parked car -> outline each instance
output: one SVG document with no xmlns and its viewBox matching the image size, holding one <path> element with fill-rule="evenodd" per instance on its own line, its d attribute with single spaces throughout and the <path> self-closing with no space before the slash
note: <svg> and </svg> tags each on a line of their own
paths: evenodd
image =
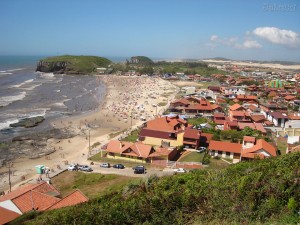
<svg viewBox="0 0 300 225">
<path fill-rule="evenodd" d="M 116 164 L 112 166 L 114 167 L 112 168 L 123 169 L 126 167 L 122 164 Z"/>
<path fill-rule="evenodd" d="M 199 147 L 197 151 L 198 152 L 200 153 L 206 151 L 206 147 Z"/>
<path fill-rule="evenodd" d="M 173 170 L 175 171 L 173 172 L 178 173 L 186 173 L 187 171 L 183 168 L 178 168 Z"/>
<path fill-rule="evenodd" d="M 100 167 L 106 168 L 110 168 L 110 164 L 108 163 L 102 163 L 101 162 Z"/>
<path fill-rule="evenodd" d="M 134 174 L 145 174 L 146 172 L 146 168 L 142 165 L 138 165 L 138 166 L 131 168 L 134 170 Z"/>
<path fill-rule="evenodd" d="M 75 171 L 76 169 L 76 165 L 72 164 L 70 165 L 69 165 L 67 169 L 69 170 L 67 171 Z"/>
<path fill-rule="evenodd" d="M 82 165 L 80 170 L 84 171 L 89 172 L 93 171 L 91 167 L 87 165 L 83 165 L 83 167 Z"/>
</svg>

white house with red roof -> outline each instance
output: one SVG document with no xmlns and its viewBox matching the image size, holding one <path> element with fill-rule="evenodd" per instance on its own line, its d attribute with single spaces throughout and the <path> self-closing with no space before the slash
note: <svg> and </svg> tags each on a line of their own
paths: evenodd
<svg viewBox="0 0 300 225">
<path fill-rule="evenodd" d="M 275 147 L 269 143 L 262 139 L 257 139 L 254 137 L 244 136 L 242 144 L 238 143 L 234 143 L 221 141 L 216 141 L 212 140 L 208 147 L 210 155 L 214 156 L 218 156 L 224 158 L 229 158 L 233 160 L 233 164 L 241 161 L 257 159 L 263 159 L 269 157 L 273 157 L 277 155 Z"/>
</svg>

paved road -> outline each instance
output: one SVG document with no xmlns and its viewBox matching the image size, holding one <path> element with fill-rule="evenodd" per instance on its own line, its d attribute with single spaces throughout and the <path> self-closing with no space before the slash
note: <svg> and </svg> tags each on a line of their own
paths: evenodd
<svg viewBox="0 0 300 225">
<path fill-rule="evenodd" d="M 89 166 L 93 169 L 93 173 L 111 174 L 115 174 L 120 175 L 134 177 L 145 177 L 143 178 L 149 177 L 152 175 L 156 175 L 160 177 L 162 176 L 173 175 L 174 173 L 172 169 L 163 169 L 165 170 L 160 169 L 148 168 L 147 169 L 145 174 L 134 174 L 133 169 L 130 167 L 126 167 L 123 169 L 117 169 L 112 167 L 108 168 L 104 168 L 99 166 L 101 165 L 97 164 L 94 164 Z"/>
</svg>

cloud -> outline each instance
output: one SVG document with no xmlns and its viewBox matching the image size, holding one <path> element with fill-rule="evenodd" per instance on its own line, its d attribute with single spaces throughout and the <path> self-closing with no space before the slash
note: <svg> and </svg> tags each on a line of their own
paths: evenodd
<svg viewBox="0 0 300 225">
<path fill-rule="evenodd" d="M 257 42 L 257 41 L 249 39 L 249 36 L 243 43 L 239 43 L 239 39 L 238 37 L 220 38 L 220 37 L 216 35 L 212 35 L 210 39 L 211 41 L 211 43 L 206 44 L 207 46 L 215 48 L 218 44 L 220 45 L 224 45 L 238 49 L 247 49 L 256 48 L 260 48 L 263 46 Z"/>
<path fill-rule="evenodd" d="M 212 35 L 210 38 L 211 41 L 217 41 L 219 39 L 218 35 Z"/>
<path fill-rule="evenodd" d="M 242 44 L 236 43 L 234 46 L 235 48 L 240 49 L 245 49 L 258 48 L 262 48 L 262 45 L 260 44 L 255 40 L 245 40 Z"/>
<path fill-rule="evenodd" d="M 274 44 L 278 44 L 293 48 L 300 47 L 300 40 L 299 35 L 295 32 L 291 30 L 287 30 L 279 29 L 275 27 L 257 27 L 252 33 L 258 37 L 262 38 Z"/>
</svg>

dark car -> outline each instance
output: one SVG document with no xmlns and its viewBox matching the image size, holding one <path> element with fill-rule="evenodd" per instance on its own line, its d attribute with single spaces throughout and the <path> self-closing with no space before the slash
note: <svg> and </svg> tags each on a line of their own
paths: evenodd
<svg viewBox="0 0 300 225">
<path fill-rule="evenodd" d="M 114 167 L 112 168 L 123 169 L 126 167 L 122 164 L 116 164 L 112 166 Z"/>
<path fill-rule="evenodd" d="M 135 167 L 133 167 L 133 169 L 135 174 L 142 174 L 146 173 L 145 170 L 146 172 L 146 168 L 144 166 L 140 165 L 139 165 Z"/>
</svg>

